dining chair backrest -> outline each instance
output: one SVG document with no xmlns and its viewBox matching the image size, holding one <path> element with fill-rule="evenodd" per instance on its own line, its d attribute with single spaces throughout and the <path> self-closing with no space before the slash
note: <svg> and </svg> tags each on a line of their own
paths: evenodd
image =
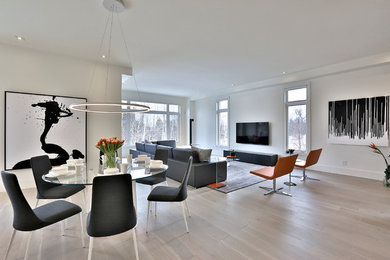
<svg viewBox="0 0 390 260">
<path fill-rule="evenodd" d="M 310 152 L 306 159 L 305 166 L 306 167 L 308 167 L 317 163 L 320 157 L 321 151 L 322 153 L 322 148 L 319 149 L 310 151 Z"/>
<path fill-rule="evenodd" d="M 89 219 L 87 229 L 88 234 L 93 237 L 98 237 L 109 236 L 127 231 L 131 229 L 136 225 L 137 221 L 135 209 L 133 203 L 132 182 L 132 178 L 130 174 L 120 174 L 116 175 L 95 177 L 93 181 L 91 210 L 89 215 Z"/>
<path fill-rule="evenodd" d="M 162 149 L 156 149 L 155 155 L 154 158 L 156 160 L 162 160 L 164 165 L 168 163 L 168 150 Z"/>
<path fill-rule="evenodd" d="M 178 201 L 184 201 L 187 197 L 187 187 L 188 181 L 191 171 L 193 161 L 193 157 L 191 156 L 190 155 L 188 162 L 186 171 L 183 177 L 183 179 L 181 185 L 180 184 L 179 189 L 177 197 Z"/>
<path fill-rule="evenodd" d="M 49 157 L 46 155 L 41 155 L 43 156 L 38 156 L 30 158 L 30 162 L 32 169 L 37 189 L 38 194 L 42 195 L 44 191 L 54 187 L 59 186 L 59 184 L 50 183 L 45 181 L 42 179 L 42 175 L 44 175 L 48 173 L 52 168 Z"/>
<path fill-rule="evenodd" d="M 298 154 L 293 155 L 279 158 L 274 168 L 274 175 L 272 175 L 276 178 L 290 173 L 293 171 Z"/>
<path fill-rule="evenodd" d="M 35 214 L 25 198 L 23 194 L 16 176 L 17 175 L 3 171 L 2 170 L 1 174 L 5 189 L 10 199 L 13 209 L 14 214 L 13 221 L 13 226 L 16 230 L 25 231 L 29 231 L 34 230 L 41 227 L 42 222 Z"/>
</svg>

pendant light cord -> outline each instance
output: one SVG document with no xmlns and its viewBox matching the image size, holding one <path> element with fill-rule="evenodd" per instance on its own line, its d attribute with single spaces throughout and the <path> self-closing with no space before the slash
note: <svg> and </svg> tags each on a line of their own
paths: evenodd
<svg viewBox="0 0 390 260">
<path fill-rule="evenodd" d="M 129 68 L 130 66 L 132 69 L 132 74 L 134 81 L 138 97 L 138 100 L 141 101 L 140 94 L 137 83 L 135 75 L 131 61 L 128 47 L 126 42 L 122 25 L 120 18 L 118 13 L 117 12 L 117 17 L 119 22 L 120 32 L 121 30 L 122 37 L 125 47 L 128 60 L 129 64 Z"/>
<path fill-rule="evenodd" d="M 99 46 L 98 55 L 95 56 L 97 57 L 101 57 L 102 53 L 101 53 L 103 46 L 104 41 L 108 26 L 109 21 L 110 19 L 110 15 L 108 15 L 105 25 L 104 31 L 102 37 L 101 36 L 101 41 Z M 92 77 L 91 77 L 87 92 L 87 96 L 89 96 L 90 92 L 96 72 L 96 68 L 97 68 L 98 61 L 96 61 L 94 65 L 93 71 L 92 73 Z"/>
<path fill-rule="evenodd" d="M 111 56 L 111 51 L 112 37 L 113 19 L 113 11 L 112 9 L 111 16 L 111 21 L 109 37 L 109 46 L 107 58 L 107 67 L 106 78 L 105 95 L 104 97 L 106 98 L 107 95 L 107 91 L 109 79 L 110 64 Z"/>
</svg>

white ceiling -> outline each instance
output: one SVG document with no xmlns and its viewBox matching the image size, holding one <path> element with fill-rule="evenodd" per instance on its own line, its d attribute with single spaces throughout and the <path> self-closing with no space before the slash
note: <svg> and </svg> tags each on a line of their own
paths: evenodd
<svg viewBox="0 0 390 260">
<path fill-rule="evenodd" d="M 281 72 L 285 70 L 289 74 L 390 51 L 390 1 L 384 0 L 210 0 L 125 0 L 126 10 L 120 14 L 130 52 L 131 61 L 140 91 L 195 97 L 211 91 L 216 91 L 257 81 L 265 80 L 281 76 Z M 35 49 L 93 60 L 98 59 L 99 44 L 109 12 L 104 9 L 100 0 L 0 0 L 0 42 Z M 114 22 L 112 59 L 114 63 L 129 66 L 124 46 L 116 19 Z M 17 41 L 13 35 L 23 35 L 26 40 L 22 42 Z M 128 88 L 135 88 L 130 83 Z"/>
</svg>

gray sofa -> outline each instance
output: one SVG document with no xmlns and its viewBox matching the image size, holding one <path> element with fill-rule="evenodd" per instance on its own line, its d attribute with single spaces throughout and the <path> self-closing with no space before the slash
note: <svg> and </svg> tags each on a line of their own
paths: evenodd
<svg viewBox="0 0 390 260">
<path fill-rule="evenodd" d="M 168 157 L 169 155 L 168 164 L 167 177 L 175 180 L 181 182 L 184 175 L 189 157 L 193 155 L 193 163 L 189 179 L 188 184 L 196 188 L 198 188 L 216 182 L 216 173 L 218 173 L 218 181 L 221 182 L 226 180 L 227 174 L 227 165 L 226 161 L 216 162 L 200 162 L 199 157 L 197 152 L 190 149 L 176 148 L 176 142 L 171 140 L 159 141 L 152 143 L 136 143 L 136 149 L 130 149 L 130 153 L 136 158 L 139 154 L 145 154 L 153 158 L 156 149 L 164 149 L 168 150 Z"/>
</svg>

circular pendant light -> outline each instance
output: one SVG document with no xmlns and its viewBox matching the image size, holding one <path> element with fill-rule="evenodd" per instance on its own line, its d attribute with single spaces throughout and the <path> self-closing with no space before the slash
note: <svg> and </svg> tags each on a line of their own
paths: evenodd
<svg viewBox="0 0 390 260">
<path fill-rule="evenodd" d="M 72 109 L 76 111 L 84 112 L 101 113 L 127 113 L 144 112 L 148 112 L 150 109 L 150 107 L 143 105 L 131 103 L 84 103 L 82 104 L 76 104 L 70 105 L 70 109 Z"/>
<path fill-rule="evenodd" d="M 100 102 L 86 102 L 88 103 L 74 104 L 70 105 L 69 108 L 76 111 L 84 112 L 97 113 L 110 114 L 137 113 L 148 112 L 150 109 L 150 107 L 144 105 L 132 103 Z M 107 21 L 106 26 L 101 43 L 99 51 L 99 55 L 102 48 L 102 44 L 104 40 L 107 27 L 109 20 L 111 23 L 109 34 L 109 44 L 107 64 L 106 85 L 106 92 L 107 94 L 108 80 L 109 71 L 110 63 L 111 50 L 112 34 L 112 30 L 114 15 L 114 13 L 118 13 L 124 11 L 125 7 L 122 0 L 103 0 L 103 5 L 111 14 Z M 118 15 L 118 20 L 119 22 L 123 40 L 125 45 L 128 59 L 130 65 L 130 58 L 121 23 Z M 134 79 L 139 97 L 139 92 L 137 84 L 135 78 Z"/>
</svg>

